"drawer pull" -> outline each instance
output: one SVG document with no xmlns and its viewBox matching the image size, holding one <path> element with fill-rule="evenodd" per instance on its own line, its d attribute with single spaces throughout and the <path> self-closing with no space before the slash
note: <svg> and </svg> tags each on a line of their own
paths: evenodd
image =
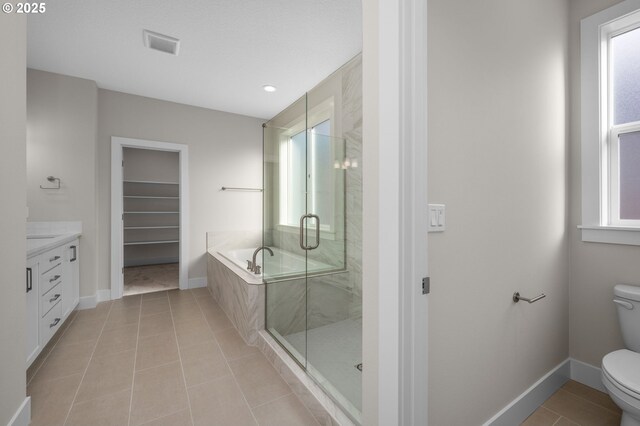
<svg viewBox="0 0 640 426">
<path fill-rule="evenodd" d="M 61 320 L 60 318 L 56 318 L 53 322 L 53 323 L 50 324 L 50 328 L 52 328 L 56 326 L 60 321 Z"/>
<path fill-rule="evenodd" d="M 49 259 L 49 262 L 54 262 L 60 259 L 60 256 L 57 256 L 57 255 Z"/>
<path fill-rule="evenodd" d="M 57 280 L 61 277 L 60 275 L 56 275 L 48 281 L 51 283 Z"/>
<path fill-rule="evenodd" d="M 51 299 L 50 297 L 49 302 L 52 303 L 60 298 L 61 294 L 55 294 Z"/>
<path fill-rule="evenodd" d="M 26 268 L 27 274 L 27 287 L 26 291 L 27 293 L 33 289 L 33 277 L 32 268 Z"/>
</svg>

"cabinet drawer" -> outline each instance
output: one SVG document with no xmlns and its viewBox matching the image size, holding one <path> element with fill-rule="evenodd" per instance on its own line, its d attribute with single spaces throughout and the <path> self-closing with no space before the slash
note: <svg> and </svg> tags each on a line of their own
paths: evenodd
<svg viewBox="0 0 640 426">
<path fill-rule="evenodd" d="M 63 295 L 62 294 L 63 285 L 61 283 L 57 283 L 50 291 L 40 297 L 40 313 L 43 318 L 57 303 L 61 301 Z"/>
<path fill-rule="evenodd" d="M 58 301 L 49 311 L 45 316 L 41 318 L 40 323 L 40 339 L 41 347 L 44 347 L 56 331 L 57 331 L 61 324 L 62 318 L 62 304 Z"/>
<path fill-rule="evenodd" d="M 40 271 L 42 275 L 48 273 L 52 269 L 61 264 L 63 260 L 64 251 L 65 247 L 63 246 L 51 250 L 41 255 L 40 266 Z"/>
<path fill-rule="evenodd" d="M 41 275 L 40 284 L 40 294 L 43 295 L 50 291 L 49 290 L 62 281 L 64 272 L 64 268 L 62 266 L 58 265 L 46 273 Z"/>
</svg>

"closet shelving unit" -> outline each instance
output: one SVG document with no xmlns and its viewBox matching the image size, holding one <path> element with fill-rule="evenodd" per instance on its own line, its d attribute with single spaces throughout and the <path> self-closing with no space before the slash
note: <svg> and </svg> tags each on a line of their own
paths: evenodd
<svg viewBox="0 0 640 426">
<path fill-rule="evenodd" d="M 179 244 L 179 183 L 175 182 L 123 180 L 124 246 L 138 246 L 164 244 Z"/>
</svg>

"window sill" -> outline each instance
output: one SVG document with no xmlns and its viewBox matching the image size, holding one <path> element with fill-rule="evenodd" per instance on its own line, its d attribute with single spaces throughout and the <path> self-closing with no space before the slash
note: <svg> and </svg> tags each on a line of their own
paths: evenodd
<svg viewBox="0 0 640 426">
<path fill-rule="evenodd" d="M 640 246 L 640 228 L 607 226 L 578 226 L 582 234 L 582 241 L 586 242 L 607 243 L 612 244 L 633 245 Z"/>
</svg>

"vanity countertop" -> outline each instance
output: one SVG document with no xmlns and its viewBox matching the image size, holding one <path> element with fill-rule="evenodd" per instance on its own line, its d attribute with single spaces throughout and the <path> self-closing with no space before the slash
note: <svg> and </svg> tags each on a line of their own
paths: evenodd
<svg viewBox="0 0 640 426">
<path fill-rule="evenodd" d="M 71 242 L 82 235 L 82 226 L 81 222 L 28 222 L 26 231 L 27 237 L 27 259 L 35 256 L 66 243 Z"/>
<path fill-rule="evenodd" d="M 67 233 L 56 235 L 44 234 L 46 235 L 27 235 L 27 258 L 35 256 L 66 243 L 72 241 L 81 236 L 81 233 L 77 232 L 73 233 Z"/>
</svg>

